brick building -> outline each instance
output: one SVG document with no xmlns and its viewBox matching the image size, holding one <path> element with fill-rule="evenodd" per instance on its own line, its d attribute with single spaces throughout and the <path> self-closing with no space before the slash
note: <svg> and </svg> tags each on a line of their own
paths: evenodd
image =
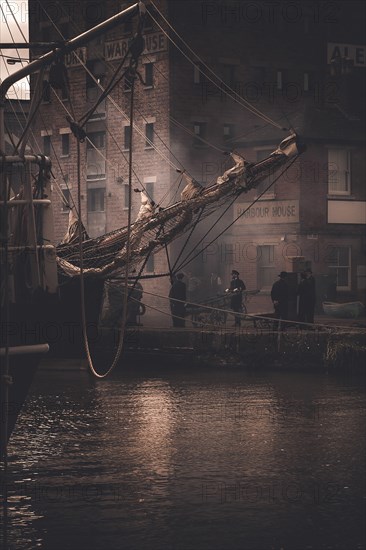
<svg viewBox="0 0 366 550">
<path fill-rule="evenodd" d="M 215 179 L 229 164 L 224 152 L 234 149 L 253 162 L 265 158 L 293 128 L 307 144 L 307 152 L 277 180 L 271 173 L 260 188 L 242 196 L 223 216 L 213 231 L 207 234 L 208 222 L 197 230 L 177 264 L 200 279 L 204 289 L 214 270 L 226 283 L 233 267 L 239 270 L 249 289 L 261 289 L 260 298 L 250 310 L 265 310 L 270 306 L 268 292 L 280 270 L 297 271 L 305 265 L 311 266 L 318 279 L 320 296 L 342 300 L 363 299 L 365 286 L 365 121 L 363 100 L 365 92 L 365 53 L 364 8 L 362 2 L 292 2 L 286 3 L 161 0 L 154 3 L 167 21 L 147 2 L 152 14 L 145 27 L 145 48 L 138 68 L 143 79 L 136 84 L 133 147 L 134 187 L 145 188 L 155 202 L 164 206 L 175 196 L 179 182 L 175 167 L 183 167 L 204 185 Z M 70 96 L 61 90 L 55 93 L 46 87 L 36 132 L 41 150 L 53 156 L 54 173 L 67 199 L 76 196 L 76 144 L 65 118 L 73 110 L 75 120 L 81 118 L 99 95 L 123 57 L 128 39 L 136 28 L 135 22 L 129 22 L 67 57 Z M 95 236 L 125 225 L 127 213 L 129 117 L 130 92 L 128 79 L 124 79 L 93 114 L 86 125 L 88 139 L 81 149 L 83 219 L 91 236 Z M 128 4 L 114 1 L 54 4 L 45 0 L 41 4 L 30 0 L 31 40 L 42 31 L 42 40 L 58 40 L 74 36 L 117 12 Z M 67 228 L 68 209 L 57 196 L 55 200 L 56 234 L 60 239 Z M 146 273 L 168 272 L 166 254 L 159 253 L 146 264 Z M 170 284 L 166 278 L 144 283 L 144 289 L 166 295 Z M 171 263 L 178 259 L 184 238 L 170 247 Z M 139 194 L 133 194 L 133 215 L 139 210 Z M 215 241 L 210 242 L 241 214 L 240 218 Z M 192 249 L 191 264 L 183 261 Z M 166 309 L 156 298 L 151 304 Z M 168 33 L 179 49 L 168 40 Z M 249 109 L 246 100 L 257 110 Z"/>
</svg>

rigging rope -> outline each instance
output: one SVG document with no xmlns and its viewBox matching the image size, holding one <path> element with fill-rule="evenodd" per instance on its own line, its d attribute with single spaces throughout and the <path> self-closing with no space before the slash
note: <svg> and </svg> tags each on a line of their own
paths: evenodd
<svg viewBox="0 0 366 550">
<path fill-rule="evenodd" d="M 6 1 L 9 10 L 22 37 L 25 42 L 27 42 L 27 39 L 18 22 L 16 18 L 12 9 L 7 0 Z M 64 204 L 67 204 L 64 195 L 60 186 L 57 180 L 55 178 L 56 191 L 59 196 Z M 62 176 L 65 183 L 68 189 L 68 186 L 61 167 L 56 151 L 52 142 L 52 140 L 50 143 L 59 167 Z M 25 133 L 26 125 L 23 125 L 19 119 L 13 105 L 10 104 L 13 112 L 15 116 L 20 127 L 22 128 L 23 134 Z M 0 9 L 4 17 L 8 30 L 14 43 L 14 37 L 9 26 L 2 7 L 0 3 Z M 30 128 L 30 131 L 35 144 L 41 152 L 41 148 L 39 145 L 38 140 L 34 133 L 32 128 Z M 15 88 L 15 93 L 22 112 L 25 118 L 27 117 L 17 93 Z M 17 146 L 13 143 L 15 152 L 19 146 L 21 139 Z M 70 193 L 71 199 L 75 208 L 74 199 Z M 7 65 L 5 65 L 8 75 L 10 75 Z M 44 120 L 41 111 L 40 113 L 41 118 L 43 122 Z M 26 60 L 21 59 L 21 65 L 24 66 L 22 62 Z M 29 77 L 27 77 L 27 80 L 29 84 Z M 13 141 L 10 135 L 9 133 L 10 140 Z M 19 53 L 17 47 L 16 49 L 19 56 Z M 47 130 L 46 129 L 47 135 L 49 135 Z M 36 112 L 38 109 L 35 109 Z"/>
<path fill-rule="evenodd" d="M 180 169 L 158 148 L 156 146 L 134 122 L 134 128 L 137 133 L 154 149 L 159 156 L 168 163 L 172 169 L 176 170 Z M 88 68 L 82 59 L 75 53 L 76 58 L 87 73 L 97 85 L 102 92 L 104 92 L 104 88 L 97 80 Z M 112 104 L 125 119 L 130 122 L 128 115 L 127 115 L 111 96 L 109 94 L 108 99 Z M 49 15 L 44 7 L 39 0 L 38 1 L 41 8 L 61 37 L 64 38 L 61 32 L 55 23 Z M 169 148 L 165 145 L 169 151 L 170 152 Z M 139 111 L 136 109 L 137 113 Z"/>
<path fill-rule="evenodd" d="M 144 289 L 144 294 L 157 298 L 160 298 L 164 300 L 171 300 L 175 302 L 203 309 L 214 312 L 221 312 L 233 315 L 241 315 L 243 319 L 247 319 L 255 321 L 258 320 L 277 322 L 278 319 L 266 316 L 245 313 L 235 312 L 231 309 L 227 310 L 223 308 L 214 307 L 207 304 L 196 302 L 192 302 L 171 298 L 168 296 L 146 291 Z M 294 321 L 285 319 L 286 324 L 296 327 L 313 327 L 325 329 L 329 329 L 330 332 L 336 329 L 345 329 L 349 332 L 357 334 L 364 334 L 364 328 L 360 327 L 354 327 L 338 325 L 329 325 L 318 323 L 307 323 L 299 321 Z M 171 313 L 157 308 L 150 305 L 145 302 L 142 302 L 145 307 L 152 309 L 158 312 L 171 317 Z M 217 325 L 205 323 L 205 326 L 212 326 L 216 327 Z M 187 317 L 179 317 L 175 316 L 176 317 L 183 320 L 187 320 Z M 137 302 L 139 300 L 132 299 Z M 227 296 L 226 294 L 221 297 Z"/>
<path fill-rule="evenodd" d="M 255 200 L 251 202 L 249 206 L 232 222 L 222 230 L 219 234 L 197 253 L 188 261 L 189 257 L 193 254 L 194 249 L 190 252 L 179 266 L 179 269 L 182 269 L 191 262 L 202 253 L 214 242 L 228 230 L 239 219 L 272 187 L 278 180 L 292 165 L 297 159 L 298 155 L 293 158 L 293 159 L 289 165 L 285 167 L 285 168 L 274 180 L 266 189 L 259 194 Z M 223 216 L 226 212 L 229 209 L 227 208 L 214 224 L 203 237 L 195 247 L 199 246 L 203 240 Z M 232 205 L 236 198 L 235 198 L 229 206 Z"/>
<path fill-rule="evenodd" d="M 133 133 L 134 99 L 134 91 L 136 75 L 135 69 L 131 74 L 132 78 L 131 87 L 130 110 L 130 117 L 131 125 L 129 149 L 129 183 L 128 206 L 128 219 L 126 241 L 126 255 L 125 270 L 124 293 L 124 298 L 118 347 L 114 358 L 111 365 L 105 373 L 101 374 L 97 372 L 93 364 L 88 341 L 86 317 L 85 304 L 85 294 L 83 264 L 82 228 L 81 217 L 79 220 L 79 246 L 80 268 L 81 307 L 82 311 L 82 324 L 84 343 L 90 370 L 95 377 L 99 379 L 105 378 L 110 374 L 117 364 L 121 356 L 123 347 L 127 316 L 128 298 L 129 294 L 128 289 L 129 269 L 131 246 L 131 225 L 132 195 L 132 155 Z M 77 139 L 78 155 L 78 201 L 79 211 L 81 214 L 81 185 L 80 162 L 80 143 Z"/>
<path fill-rule="evenodd" d="M 225 83 L 225 87 L 232 93 L 224 92 L 232 99 L 240 105 L 248 110 L 253 114 L 282 130 L 287 130 L 269 117 L 260 111 L 249 102 L 240 96 L 229 86 Z M 176 35 L 187 48 L 207 70 L 216 78 L 220 81 L 220 85 L 224 83 L 209 66 L 206 65 L 203 61 L 189 46 L 181 37 L 156 6 L 152 0 L 151 0 L 151 4 L 168 26 Z M 162 26 L 158 22 L 150 11 L 150 16 L 155 23 L 165 35 L 191 64 L 195 64 L 192 60 L 176 43 L 168 34 Z M 218 88 L 222 91 L 222 87 L 220 86 L 205 73 L 205 77 L 213 83 Z M 240 100 L 237 99 L 239 96 Z"/>
<path fill-rule="evenodd" d="M 225 150 L 214 145 L 210 142 L 203 138 L 187 128 L 173 117 L 170 114 L 170 119 L 178 128 L 182 129 L 187 133 L 202 142 L 206 144 L 212 148 L 222 153 L 226 152 Z"/>
<path fill-rule="evenodd" d="M 69 189 L 66 179 L 63 173 L 62 168 L 52 141 L 49 142 L 53 151 L 61 173 L 61 175 L 68 189 Z M 9 11 L 12 15 L 16 25 L 25 43 L 27 40 L 10 6 L 6 1 Z M 57 179 L 54 178 L 56 187 L 55 188 L 57 193 L 65 205 L 69 206 L 65 198 Z M 21 127 L 24 135 L 26 124 L 21 123 L 12 103 L 10 101 L 10 106 L 20 127 Z M 29 129 L 35 144 L 40 152 L 41 148 L 35 135 L 32 128 Z M 15 88 L 14 87 L 15 94 L 22 112 L 25 118 L 27 117 Z M 5 20 L 11 37 L 14 43 L 14 37 L 5 17 L 1 4 L 0 3 L 0 8 Z M 20 143 L 16 146 L 8 129 L 9 138 L 13 145 L 15 152 Z M 74 209 L 76 206 L 73 198 L 70 192 L 70 196 Z M 46 127 L 41 111 L 39 113 L 45 127 Z M 10 71 L 5 63 L 5 67 L 9 77 Z M 27 60 L 21 59 L 21 65 L 24 66 L 22 62 Z M 29 84 L 29 77 L 26 78 Z M 16 49 L 19 56 L 19 53 L 17 47 Z M 49 135 L 47 130 L 46 128 L 47 135 Z"/>
</svg>

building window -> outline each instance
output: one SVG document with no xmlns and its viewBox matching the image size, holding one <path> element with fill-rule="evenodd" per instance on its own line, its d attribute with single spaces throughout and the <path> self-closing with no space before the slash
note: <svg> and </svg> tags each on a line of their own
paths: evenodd
<svg viewBox="0 0 366 550">
<path fill-rule="evenodd" d="M 49 156 L 51 153 L 51 137 L 50 135 L 47 135 L 43 136 L 43 151 L 44 155 Z"/>
<path fill-rule="evenodd" d="M 93 149 L 95 148 L 100 149 L 104 149 L 105 147 L 105 132 L 103 131 L 97 131 L 95 132 L 88 132 L 87 135 L 87 149 Z"/>
<path fill-rule="evenodd" d="M 95 188 L 87 190 L 87 204 L 88 212 L 95 212 L 99 211 L 100 212 L 105 210 L 105 188 Z"/>
<path fill-rule="evenodd" d="M 196 147 L 205 147 L 206 145 L 204 141 L 201 140 L 205 139 L 206 132 L 206 123 L 202 122 L 194 122 L 193 127 L 193 129 L 195 137 L 193 142 L 193 146 Z"/>
<path fill-rule="evenodd" d="M 145 86 L 148 87 L 153 87 L 153 63 L 146 63 L 145 66 Z"/>
<path fill-rule="evenodd" d="M 127 184 L 125 184 L 124 187 L 124 208 L 127 209 L 129 208 L 130 190 L 130 186 Z"/>
<path fill-rule="evenodd" d="M 153 201 L 154 199 L 154 182 L 148 182 L 144 184 L 146 192 L 147 195 L 149 199 Z"/>
<path fill-rule="evenodd" d="M 233 138 L 234 132 L 234 126 L 231 124 L 224 124 L 223 127 L 223 139 L 226 140 Z"/>
<path fill-rule="evenodd" d="M 153 143 L 154 139 L 154 123 L 146 123 L 145 128 L 145 132 L 146 138 L 145 147 L 150 148 L 152 147 L 151 143 Z"/>
<path fill-rule="evenodd" d="M 69 134 L 61 134 L 62 146 L 62 153 L 61 151 L 62 156 L 68 156 L 70 152 L 70 143 Z"/>
<path fill-rule="evenodd" d="M 106 71 L 104 63 L 101 61 L 97 61 L 86 61 L 86 66 L 88 71 L 86 73 L 86 93 L 87 99 L 91 101 L 95 101 L 100 94 L 102 93 L 100 87 L 103 83 L 103 79 Z"/>
<path fill-rule="evenodd" d="M 276 278 L 276 269 L 274 263 L 274 245 L 264 245 L 257 247 L 258 268 L 257 275 L 257 279 L 258 289 L 271 288 L 273 283 Z"/>
<path fill-rule="evenodd" d="M 62 205 L 62 212 L 69 212 L 70 208 L 70 198 L 71 196 L 70 189 L 66 188 L 61 188 L 64 200 L 63 198 Z"/>
<path fill-rule="evenodd" d="M 337 290 L 351 290 L 351 247 L 344 246 L 340 247 L 335 246 L 330 249 L 328 257 L 328 265 L 330 273 L 334 274 L 337 286 Z"/>
<path fill-rule="evenodd" d="M 129 151 L 130 145 L 131 130 L 130 126 L 124 126 L 124 149 Z"/>
<path fill-rule="evenodd" d="M 257 197 L 263 193 L 262 197 L 263 199 L 274 198 L 275 194 L 275 184 L 272 185 L 275 179 L 275 174 L 273 169 L 268 168 L 267 177 L 259 183 L 256 187 Z M 257 163 L 265 159 L 270 156 L 274 149 L 265 149 L 263 150 L 257 150 Z M 266 191 L 266 189 L 271 185 L 271 187 Z"/>
<path fill-rule="evenodd" d="M 105 128 L 104 123 L 93 122 L 86 125 L 87 136 L 86 145 L 86 163 L 87 179 L 92 180 L 105 178 L 106 172 L 106 159 L 105 155 L 106 141 L 106 134 L 103 128 Z"/>
<path fill-rule="evenodd" d="M 328 149 L 328 194 L 349 195 L 351 190 L 350 187 L 350 151 L 343 149 Z"/>
<path fill-rule="evenodd" d="M 131 91 L 133 80 L 133 75 L 132 77 L 129 71 L 127 71 L 124 77 L 123 84 L 125 93 Z"/>
<path fill-rule="evenodd" d="M 146 272 L 149 273 L 153 273 L 154 271 L 155 266 L 154 263 L 154 254 L 152 253 L 151 252 L 146 263 L 145 268 Z"/>
</svg>

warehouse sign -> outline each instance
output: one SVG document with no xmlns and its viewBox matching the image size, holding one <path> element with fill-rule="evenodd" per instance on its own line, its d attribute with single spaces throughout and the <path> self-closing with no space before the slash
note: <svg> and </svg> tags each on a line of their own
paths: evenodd
<svg viewBox="0 0 366 550">
<path fill-rule="evenodd" d="M 353 60 L 355 67 L 366 67 L 366 45 L 343 44 L 333 43 L 328 43 L 327 59 L 328 65 L 333 60 L 337 58 L 348 58 Z"/>
<path fill-rule="evenodd" d="M 111 61 L 123 58 L 126 55 L 131 38 L 127 38 L 125 39 L 117 40 L 105 43 L 104 52 L 106 62 L 107 61 Z M 167 49 L 167 40 L 165 34 L 158 32 L 160 33 L 153 33 L 143 36 L 144 43 L 144 47 L 143 54 L 150 54 L 168 50 Z"/>
<path fill-rule="evenodd" d="M 288 200 L 286 201 L 259 201 L 253 205 L 252 203 L 245 203 L 237 204 L 234 210 L 235 219 L 240 216 L 236 223 L 239 224 L 274 224 L 295 223 L 299 223 L 299 200 Z"/>
</svg>

